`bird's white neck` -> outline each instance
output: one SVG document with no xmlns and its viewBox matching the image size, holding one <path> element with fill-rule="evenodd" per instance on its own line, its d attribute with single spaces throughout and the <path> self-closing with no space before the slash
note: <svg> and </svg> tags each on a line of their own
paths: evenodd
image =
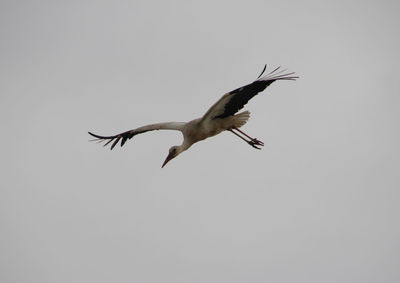
<svg viewBox="0 0 400 283">
<path fill-rule="evenodd" d="M 181 152 L 185 151 L 190 148 L 193 144 L 194 143 L 188 142 L 188 141 L 184 139 L 183 143 L 181 143 L 183 144 L 179 146 L 181 151 Z"/>
</svg>

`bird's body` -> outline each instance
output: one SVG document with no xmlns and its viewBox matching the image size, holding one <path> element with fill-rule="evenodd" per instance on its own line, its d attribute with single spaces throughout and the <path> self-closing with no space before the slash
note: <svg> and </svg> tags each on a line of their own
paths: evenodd
<svg viewBox="0 0 400 283">
<path fill-rule="evenodd" d="M 195 119 L 184 124 L 182 131 L 184 138 L 184 144 L 186 139 L 187 144 L 193 145 L 192 144 L 205 139 L 216 135 L 220 133 L 225 130 L 233 128 L 239 128 L 246 123 L 250 116 L 250 112 L 246 111 L 241 113 L 222 118 L 220 118 L 213 120 L 201 118 Z"/>
<path fill-rule="evenodd" d="M 250 99 L 263 90 L 273 82 L 277 80 L 293 80 L 297 78 L 294 73 L 280 74 L 285 71 L 278 71 L 279 67 L 262 78 L 261 76 L 265 71 L 266 65 L 256 81 L 243 87 L 237 89 L 226 94 L 219 100 L 206 112 L 204 116 L 187 122 L 170 122 L 153 124 L 141 127 L 113 136 L 100 136 L 89 132 L 90 135 L 101 141 L 108 140 L 105 146 L 112 142 L 111 149 L 121 140 L 121 146 L 123 146 L 127 140 L 139 134 L 154 130 L 177 130 L 182 132 L 184 139 L 181 145 L 171 147 L 168 155 L 162 166 L 163 168 L 167 162 L 189 148 L 195 143 L 218 134 L 226 130 L 230 131 L 241 138 L 256 149 L 262 149 L 258 146 L 263 146 L 262 142 L 247 135 L 239 129 L 247 122 L 250 116 L 250 112 L 246 111 L 236 114 Z"/>
</svg>

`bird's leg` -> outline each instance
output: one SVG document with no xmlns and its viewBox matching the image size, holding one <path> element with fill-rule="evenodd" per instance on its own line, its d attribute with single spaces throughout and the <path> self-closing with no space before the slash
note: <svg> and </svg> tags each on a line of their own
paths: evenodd
<svg viewBox="0 0 400 283">
<path fill-rule="evenodd" d="M 228 130 L 230 131 L 248 143 L 248 144 L 257 149 L 261 149 L 261 148 L 257 146 L 264 146 L 264 143 L 255 138 L 253 138 L 249 136 L 248 135 L 237 128 L 236 127 L 232 127 L 232 128 Z M 234 131 L 232 130 L 236 130 L 241 133 L 245 136 L 251 140 L 248 140 Z"/>
<path fill-rule="evenodd" d="M 248 140 L 234 131 L 232 130 L 234 129 L 228 129 L 228 130 L 240 138 L 246 142 L 250 144 L 251 141 Z"/>
<path fill-rule="evenodd" d="M 258 140 L 257 138 L 253 138 L 248 135 L 239 129 L 239 128 L 234 127 L 232 128 L 236 130 L 245 136 L 250 139 L 250 140 L 249 144 L 253 146 L 254 148 L 254 145 L 264 146 L 264 143 L 263 142 Z"/>
</svg>

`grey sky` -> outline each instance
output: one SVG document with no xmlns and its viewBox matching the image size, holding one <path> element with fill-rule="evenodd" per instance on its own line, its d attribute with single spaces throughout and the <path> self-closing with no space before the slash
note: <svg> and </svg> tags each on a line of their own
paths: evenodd
<svg viewBox="0 0 400 283">
<path fill-rule="evenodd" d="M 400 144 L 399 126 L 400 110 L 398 1 L 43 1 L 0 1 L 0 123 L 3 136 L 0 140 L 1 155 L 0 204 L 0 282 L 341 282 L 400 282 L 399 170 Z M 297 82 L 283 81 L 275 83 L 245 106 L 252 114 L 245 131 L 265 142 L 263 151 L 254 150 L 232 134 L 225 133 L 197 144 L 161 169 L 169 147 L 181 143 L 181 134 L 174 132 L 156 132 L 138 136 L 124 147 L 111 151 L 89 141 L 88 130 L 101 134 L 113 134 L 150 123 L 166 121 L 184 121 L 199 117 L 224 93 L 254 80 L 265 62 L 272 68 L 281 65 L 301 76 Z"/>
</svg>

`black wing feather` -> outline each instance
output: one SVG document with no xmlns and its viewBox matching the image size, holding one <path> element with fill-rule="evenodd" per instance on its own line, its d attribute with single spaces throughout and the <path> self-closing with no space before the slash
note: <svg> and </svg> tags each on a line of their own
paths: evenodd
<svg viewBox="0 0 400 283">
<path fill-rule="evenodd" d="M 120 140 L 121 140 L 121 147 L 123 146 L 128 139 L 130 139 L 136 135 L 141 133 L 142 132 L 132 131 L 127 131 L 125 132 L 117 135 L 111 136 L 102 136 L 88 132 L 90 135 L 96 138 L 96 140 L 101 141 L 108 141 L 103 145 L 106 146 L 112 142 L 113 142 L 111 146 L 111 150 L 117 145 Z"/>
<path fill-rule="evenodd" d="M 247 104 L 249 100 L 262 91 L 274 81 L 256 81 L 251 84 L 245 86 L 232 91 L 229 93 L 231 98 L 227 104 L 226 102 L 225 108 L 223 113 L 214 118 L 224 118 L 233 115 L 241 109 Z"/>
<path fill-rule="evenodd" d="M 241 87 L 229 92 L 230 99 L 225 105 L 223 113 L 213 118 L 224 118 L 233 115 L 245 106 L 251 98 L 264 90 L 271 84 L 277 80 L 294 80 L 299 77 L 292 75 L 295 73 L 280 74 L 286 70 L 277 71 L 281 68 L 279 67 L 274 70 L 264 77 L 253 82 L 245 86 Z M 265 72 L 266 67 L 265 66 L 259 77 Z"/>
</svg>

